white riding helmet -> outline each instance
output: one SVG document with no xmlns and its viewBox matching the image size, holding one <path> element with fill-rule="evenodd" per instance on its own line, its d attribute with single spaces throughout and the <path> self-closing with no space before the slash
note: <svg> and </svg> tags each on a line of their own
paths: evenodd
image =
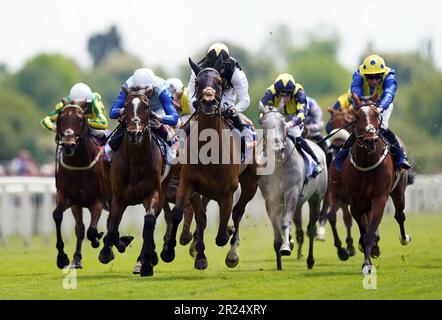
<svg viewBox="0 0 442 320">
<path fill-rule="evenodd" d="M 167 82 L 167 83 L 171 89 L 172 92 L 178 92 L 182 90 L 184 86 L 181 80 L 177 78 L 170 78 L 166 80 Z"/>
<path fill-rule="evenodd" d="M 154 82 L 155 75 L 153 71 L 151 69 L 147 68 L 142 68 L 135 70 L 135 71 L 133 75 L 133 87 L 146 88 L 149 86 L 153 86 Z"/>
<path fill-rule="evenodd" d="M 71 101 L 80 102 L 91 102 L 92 100 L 92 91 L 90 87 L 84 83 L 76 83 L 71 89 L 69 94 L 69 98 Z"/>
</svg>

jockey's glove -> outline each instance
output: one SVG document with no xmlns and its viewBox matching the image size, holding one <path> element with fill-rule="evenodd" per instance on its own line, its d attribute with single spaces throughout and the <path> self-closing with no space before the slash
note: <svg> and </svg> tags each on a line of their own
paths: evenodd
<svg viewBox="0 0 442 320">
<path fill-rule="evenodd" d="M 232 106 L 228 108 L 223 111 L 223 115 L 229 117 L 234 117 L 239 115 L 237 109 L 234 107 Z"/>
</svg>

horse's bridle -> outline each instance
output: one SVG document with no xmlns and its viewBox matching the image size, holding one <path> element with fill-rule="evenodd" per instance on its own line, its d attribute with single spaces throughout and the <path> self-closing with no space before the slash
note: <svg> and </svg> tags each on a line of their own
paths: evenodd
<svg viewBox="0 0 442 320">
<path fill-rule="evenodd" d="M 136 98 L 139 98 L 141 103 L 144 103 L 147 107 L 147 117 L 143 123 L 145 126 L 142 131 L 140 129 L 141 135 L 142 137 L 146 131 L 149 131 L 149 136 L 150 134 L 150 130 L 152 125 L 151 122 L 151 111 L 149 99 L 148 95 L 144 92 L 135 92 L 128 95 L 127 100 L 128 102 L 124 105 L 125 110 L 127 109 L 127 105 Z M 128 128 L 131 124 L 135 124 L 137 128 L 138 128 L 141 123 L 142 123 L 141 120 L 138 116 L 134 116 L 128 123 L 126 118 L 125 119 L 126 127 Z M 126 112 L 125 113 L 125 117 L 126 117 Z"/>
<path fill-rule="evenodd" d="M 73 136 L 75 132 L 70 128 L 66 129 L 63 133 L 59 129 L 59 123 L 61 114 L 65 111 L 66 108 L 76 108 L 80 110 L 82 115 L 80 126 L 81 130 L 75 137 L 75 145 L 74 147 L 75 149 L 80 142 L 81 140 L 81 135 L 84 124 L 85 119 L 86 119 L 84 110 L 81 106 L 73 104 L 68 104 L 63 107 L 58 113 L 57 121 L 56 125 L 57 129 L 57 134 L 56 139 L 57 143 L 61 143 L 62 146 L 63 144 L 63 138 L 66 136 Z"/>
<path fill-rule="evenodd" d="M 201 70 L 196 77 L 196 97 L 198 101 L 198 105 L 197 112 L 200 112 L 209 117 L 217 116 L 221 116 L 221 95 L 222 93 L 218 93 L 213 87 L 208 86 L 199 92 L 198 93 L 199 85 L 197 79 L 200 74 L 204 72 L 211 71 L 216 73 L 218 77 L 221 77 L 219 73 L 216 69 L 210 68 L 206 68 Z M 210 100 L 204 100 L 205 96 L 211 98 Z M 210 105 L 203 102 L 205 101 L 210 102 Z M 222 92 L 222 84 L 221 86 L 221 92 Z"/>
</svg>

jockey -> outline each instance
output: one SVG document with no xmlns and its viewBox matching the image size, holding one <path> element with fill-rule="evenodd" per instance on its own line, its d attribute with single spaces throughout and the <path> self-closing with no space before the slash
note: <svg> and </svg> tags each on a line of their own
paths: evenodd
<svg viewBox="0 0 442 320">
<path fill-rule="evenodd" d="M 236 60 L 230 56 L 229 49 L 225 44 L 217 42 L 211 45 L 206 54 L 206 55 L 198 64 L 201 68 L 212 67 L 216 62 L 220 55 L 223 57 L 223 66 L 220 74 L 222 78 L 223 86 L 223 91 L 221 103 L 222 112 L 225 117 L 231 118 L 235 127 L 240 131 L 244 130 L 244 125 L 240 117 L 240 113 L 244 112 L 248 107 L 250 103 L 250 97 L 248 91 L 248 81 L 245 74 Z M 192 70 L 188 88 L 188 93 L 193 106 L 196 99 L 195 94 L 195 80 L 196 76 Z"/>
<path fill-rule="evenodd" d="M 306 98 L 307 102 L 305 116 L 304 127 L 302 135 L 305 138 L 315 141 L 327 155 L 328 149 L 327 140 L 320 142 L 323 138 L 321 132 L 324 126 L 323 116 L 323 112 L 316 100 L 308 96 Z"/>
<path fill-rule="evenodd" d="M 91 129 L 91 134 L 96 140 L 101 141 L 105 138 L 104 130 L 108 128 L 108 122 L 105 115 L 105 108 L 102 101 L 101 95 L 91 90 L 89 86 L 83 83 L 76 83 L 71 89 L 67 101 L 72 104 L 80 104 L 84 108 L 88 123 Z M 55 109 L 46 116 L 41 121 L 42 126 L 56 133 L 56 124 L 59 113 L 63 108 L 65 104 L 61 101 L 55 105 Z"/>
<path fill-rule="evenodd" d="M 167 82 L 163 79 L 155 75 L 151 69 L 145 68 L 141 68 L 134 71 L 134 74 L 125 82 L 125 86 L 130 89 L 136 88 L 139 89 L 143 89 L 150 86 L 154 88 L 154 92 L 150 98 L 150 107 L 159 122 L 163 124 L 158 132 L 161 138 L 166 141 L 171 148 L 172 158 L 175 153 L 175 149 L 173 147 L 166 134 L 164 134 L 164 130 L 169 131 L 164 125 L 175 127 L 179 125 L 179 116 L 172 103 L 172 96 L 169 90 Z M 126 94 L 122 89 L 112 105 L 110 112 L 110 119 L 119 119 L 124 113 L 124 103 L 126 99 Z M 125 134 L 126 129 L 123 124 L 113 135 L 108 145 L 114 150 L 117 150 Z"/>
<path fill-rule="evenodd" d="M 166 80 L 169 86 L 169 88 L 173 96 L 173 104 L 179 115 L 180 116 L 182 125 L 187 122 L 191 115 L 195 112 L 195 108 L 190 104 L 188 96 L 188 91 L 187 87 L 185 88 L 181 80 L 177 78 L 170 78 Z"/>
<path fill-rule="evenodd" d="M 397 88 L 397 81 L 395 78 L 395 70 L 386 66 L 384 59 L 377 55 L 370 55 L 365 59 L 363 63 L 354 74 L 350 90 L 359 97 L 364 96 L 372 96 L 376 91 L 380 97 L 380 101 L 375 101 L 382 114 L 381 133 L 390 143 L 392 154 L 394 158 L 394 164 L 395 168 L 411 169 L 411 165 L 409 164 L 403 151 L 394 133 L 388 127 L 388 122 L 393 109 L 393 102 Z M 356 138 L 354 131 L 346 141 L 333 162 L 334 166 L 340 171 L 345 160 L 348 155 L 350 149 Z"/>
<path fill-rule="evenodd" d="M 265 106 L 272 106 L 284 115 L 286 119 L 286 127 L 288 131 L 288 137 L 298 146 L 307 152 L 317 164 L 317 170 L 312 175 L 313 178 L 317 176 L 323 169 L 321 165 L 313 151 L 302 136 L 307 106 L 307 101 L 305 92 L 303 88 L 300 84 L 295 82 L 294 78 L 291 74 L 283 73 L 278 76 L 275 81 L 266 91 L 264 96 L 260 101 L 260 109 Z"/>
<path fill-rule="evenodd" d="M 347 91 L 347 92 L 338 97 L 337 101 L 333 107 L 334 110 L 349 110 L 354 109 L 353 104 L 353 102 L 350 90 Z M 332 130 L 330 122 L 327 122 L 326 128 L 326 132 L 329 134 Z"/>
</svg>

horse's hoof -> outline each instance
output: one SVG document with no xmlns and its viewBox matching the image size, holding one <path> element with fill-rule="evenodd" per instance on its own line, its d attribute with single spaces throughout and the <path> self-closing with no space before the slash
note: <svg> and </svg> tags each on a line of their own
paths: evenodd
<svg viewBox="0 0 442 320">
<path fill-rule="evenodd" d="M 189 232 L 182 232 L 182 233 L 180 237 L 180 244 L 184 246 L 188 244 L 189 244 L 193 237 L 191 233 Z"/>
<path fill-rule="evenodd" d="M 206 258 L 201 258 L 203 259 L 195 259 L 195 261 L 194 265 L 195 269 L 200 270 L 204 270 L 208 268 L 208 262 Z"/>
<path fill-rule="evenodd" d="M 291 249 L 289 244 L 283 243 L 285 244 L 282 244 L 279 251 L 282 256 L 290 256 L 291 254 Z"/>
<path fill-rule="evenodd" d="M 100 252 L 99 257 L 99 261 L 104 264 L 106 264 L 113 260 L 115 257 L 113 253 L 111 248 L 106 248 L 105 246 Z"/>
<path fill-rule="evenodd" d="M 64 253 L 62 254 L 58 254 L 57 259 L 57 266 L 59 269 L 63 269 L 67 266 L 69 266 L 70 262 L 68 256 Z"/>
<path fill-rule="evenodd" d="M 315 263 L 315 262 L 314 258 L 308 258 L 307 261 L 307 265 L 308 269 L 312 269 Z"/>
<path fill-rule="evenodd" d="M 140 276 L 143 277 L 149 276 L 153 276 L 153 266 L 149 263 L 145 263 L 141 266 L 140 271 Z"/>
<path fill-rule="evenodd" d="M 407 233 L 405 239 L 402 239 L 402 237 L 400 237 L 400 242 L 403 246 L 408 245 L 411 241 L 411 236 L 408 234 Z"/>
<path fill-rule="evenodd" d="M 225 261 L 226 265 L 230 268 L 232 268 L 236 267 L 239 263 L 239 255 L 237 254 L 229 255 L 229 253 L 226 257 Z"/>
<path fill-rule="evenodd" d="M 372 270 L 372 265 L 363 265 L 362 270 L 362 274 L 365 276 L 367 276 L 371 274 Z"/>
<path fill-rule="evenodd" d="M 319 226 L 315 239 L 315 240 L 320 241 L 325 241 L 325 238 L 326 230 L 324 226 Z"/>
<path fill-rule="evenodd" d="M 73 261 L 70 265 L 70 269 L 81 269 L 83 268 L 81 262 L 79 261 Z"/>
<path fill-rule="evenodd" d="M 119 241 L 120 245 L 124 246 L 124 248 L 127 248 L 134 239 L 134 237 L 132 236 L 124 236 L 120 237 Z"/>
<path fill-rule="evenodd" d="M 172 262 L 175 258 L 175 250 L 173 249 L 169 250 L 165 250 L 163 249 L 160 255 L 162 260 L 167 263 L 168 263 Z"/>
<path fill-rule="evenodd" d="M 371 251 L 370 256 L 373 258 L 378 258 L 380 255 L 381 254 L 379 246 L 375 245 L 377 246 L 373 246 Z"/>
<path fill-rule="evenodd" d="M 228 242 L 228 238 L 224 239 L 225 238 L 218 238 L 217 236 L 216 241 L 216 245 L 220 247 L 224 247 Z"/>
<path fill-rule="evenodd" d="M 139 261 L 138 260 L 133 270 L 133 274 L 140 274 L 141 270 L 142 263 Z"/>
<path fill-rule="evenodd" d="M 348 245 L 347 250 L 349 257 L 351 257 L 355 256 L 355 248 L 353 246 L 349 246 Z"/>
<path fill-rule="evenodd" d="M 338 256 L 341 261 L 347 261 L 349 258 L 349 254 L 347 250 L 341 247 L 339 247 L 337 253 L 338 251 Z"/>
<path fill-rule="evenodd" d="M 94 240 L 91 240 L 91 245 L 93 249 L 94 247 L 94 249 L 99 247 L 100 246 L 100 242 L 96 239 L 92 239 Z"/>
</svg>

